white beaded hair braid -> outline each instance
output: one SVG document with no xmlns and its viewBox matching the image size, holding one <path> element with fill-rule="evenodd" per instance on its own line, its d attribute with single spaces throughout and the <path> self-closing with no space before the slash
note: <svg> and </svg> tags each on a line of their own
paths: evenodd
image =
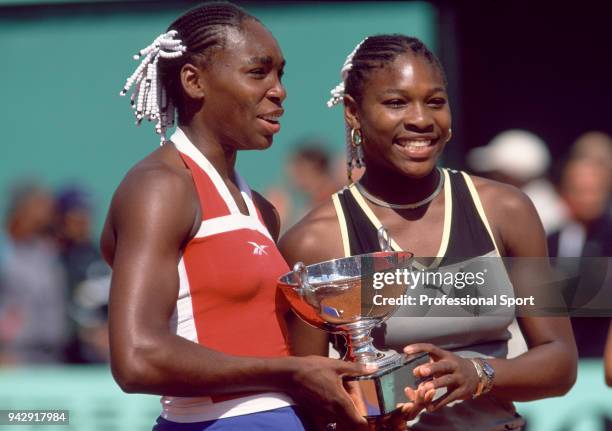
<svg viewBox="0 0 612 431">
<path fill-rule="evenodd" d="M 367 39 L 366 37 L 359 43 L 347 57 L 341 69 L 341 75 L 342 81 L 335 87 L 330 91 L 332 97 L 328 100 L 327 104 L 328 108 L 331 108 L 338 104 L 342 102 L 345 94 L 345 84 L 348 74 L 352 67 L 352 61 L 357 51 L 361 46 Z"/>
<path fill-rule="evenodd" d="M 159 35 L 151 44 L 134 55 L 134 60 L 138 60 L 144 56 L 141 62 L 132 75 L 128 78 L 124 87 L 120 93 L 121 96 L 125 96 L 133 85 L 134 87 L 131 97 L 131 104 L 138 127 L 144 118 L 150 121 L 156 121 L 156 131 L 161 137 L 161 146 L 166 140 L 166 129 L 174 125 L 175 109 L 171 99 L 167 97 L 167 92 L 158 77 L 158 65 L 159 59 L 174 59 L 180 57 L 187 49 L 180 39 L 175 38 L 178 33 L 175 29 Z"/>
</svg>

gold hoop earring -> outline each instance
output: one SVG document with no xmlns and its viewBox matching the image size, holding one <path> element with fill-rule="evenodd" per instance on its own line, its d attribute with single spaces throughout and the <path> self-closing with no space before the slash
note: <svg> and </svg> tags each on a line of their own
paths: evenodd
<svg viewBox="0 0 612 431">
<path fill-rule="evenodd" d="M 448 138 L 447 138 L 445 143 L 448 143 L 452 138 L 452 128 L 449 128 L 448 131 Z"/>
</svg>

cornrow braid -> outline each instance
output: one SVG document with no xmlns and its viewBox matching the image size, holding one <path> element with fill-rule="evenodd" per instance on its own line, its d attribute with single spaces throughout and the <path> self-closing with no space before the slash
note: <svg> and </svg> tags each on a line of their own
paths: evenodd
<svg viewBox="0 0 612 431">
<path fill-rule="evenodd" d="M 181 118 L 182 110 L 183 92 L 180 77 L 180 69 L 187 63 L 202 65 L 209 59 L 212 50 L 224 47 L 227 27 L 241 28 L 243 21 L 248 19 L 258 21 L 256 18 L 237 6 L 227 2 L 209 2 L 190 10 L 178 18 L 168 27 L 167 32 L 161 35 L 150 45 L 139 52 L 135 59 L 144 59 L 126 83 L 120 95 L 125 95 L 131 87 L 135 87 L 131 97 L 131 102 L 136 118 L 137 126 L 145 118 L 157 121 L 156 132 L 161 135 L 161 145 L 166 141 L 166 129 L 175 125 L 175 109 Z"/>
<path fill-rule="evenodd" d="M 441 74 L 446 85 L 446 78 L 441 64 L 437 58 L 426 46 L 423 42 L 416 38 L 398 34 L 390 35 L 378 35 L 369 37 L 363 42 L 355 53 L 352 59 L 352 66 L 345 79 L 345 94 L 349 94 L 358 102 L 360 102 L 364 83 L 372 69 L 381 68 L 393 61 L 401 54 L 408 53 L 425 58 L 431 64 L 437 68 Z"/>
</svg>

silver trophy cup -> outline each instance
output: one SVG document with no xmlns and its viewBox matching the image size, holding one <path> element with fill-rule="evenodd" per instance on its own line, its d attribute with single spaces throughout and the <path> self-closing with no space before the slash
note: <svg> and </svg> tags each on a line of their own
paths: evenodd
<svg viewBox="0 0 612 431">
<path fill-rule="evenodd" d="M 400 251 L 389 251 L 387 246 L 387 250 L 337 259 L 306 266 L 299 261 L 291 271 L 280 278 L 278 284 L 296 314 L 308 324 L 331 333 L 343 335 L 346 339 L 347 349 L 344 360 L 363 363 L 375 363 L 378 368 L 374 373 L 345 379 L 354 381 L 354 391 L 361 399 L 356 406 L 368 420 L 377 422 L 397 409 L 397 404 L 408 402 L 404 389 L 409 386 L 415 388 L 419 383 L 413 375 L 413 368 L 429 360 L 427 355 L 410 358 L 392 351 L 380 351 L 374 347 L 370 333 L 374 327 L 381 324 L 395 312 L 398 306 L 389 304 L 383 298 L 399 298 L 405 293 L 407 286 L 401 283 L 378 283 L 374 286 L 375 273 L 394 273 L 411 267 L 413 253 Z"/>
</svg>

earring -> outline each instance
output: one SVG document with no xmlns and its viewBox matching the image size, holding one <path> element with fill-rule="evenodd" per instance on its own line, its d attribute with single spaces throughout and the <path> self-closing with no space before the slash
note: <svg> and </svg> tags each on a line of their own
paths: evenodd
<svg viewBox="0 0 612 431">
<path fill-rule="evenodd" d="M 356 167 L 362 167 L 365 163 L 363 157 L 363 150 L 362 143 L 363 141 L 360 129 L 351 129 L 351 146 L 353 150 L 353 157 L 355 161 Z"/>
<path fill-rule="evenodd" d="M 347 144 L 347 176 L 350 184 L 352 181 L 352 169 L 356 167 L 360 168 L 365 166 L 362 144 L 363 140 L 360 129 L 352 128 L 350 131 L 350 138 Z"/>
<path fill-rule="evenodd" d="M 452 138 L 452 128 L 449 128 L 448 131 L 448 137 L 446 141 L 447 144 Z"/>
</svg>

